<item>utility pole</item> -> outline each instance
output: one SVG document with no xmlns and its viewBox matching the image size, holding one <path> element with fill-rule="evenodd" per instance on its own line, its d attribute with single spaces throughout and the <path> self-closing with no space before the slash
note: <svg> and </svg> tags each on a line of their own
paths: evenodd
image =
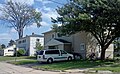
<svg viewBox="0 0 120 74">
<path fill-rule="evenodd" d="M 15 52 L 15 63 L 17 59 L 17 48 L 14 48 Z"/>
</svg>

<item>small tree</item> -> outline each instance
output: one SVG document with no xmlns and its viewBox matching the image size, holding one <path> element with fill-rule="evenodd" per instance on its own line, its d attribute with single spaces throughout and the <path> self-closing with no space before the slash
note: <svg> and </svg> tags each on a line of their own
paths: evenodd
<svg viewBox="0 0 120 74">
<path fill-rule="evenodd" d="M 36 51 L 42 50 L 43 48 L 43 47 L 40 42 L 36 42 L 36 48 L 35 46 Z"/>
<path fill-rule="evenodd" d="M 14 40 L 10 40 L 8 44 L 8 46 L 11 46 L 15 44 L 15 41 Z"/>
<path fill-rule="evenodd" d="M 25 55 L 26 51 L 23 49 L 19 49 L 17 52 L 17 56 L 21 56 Z M 16 54 L 16 53 L 15 52 L 15 54 Z"/>
<path fill-rule="evenodd" d="M 6 48 L 5 44 L 2 44 L 1 47 L 2 49 Z"/>
</svg>

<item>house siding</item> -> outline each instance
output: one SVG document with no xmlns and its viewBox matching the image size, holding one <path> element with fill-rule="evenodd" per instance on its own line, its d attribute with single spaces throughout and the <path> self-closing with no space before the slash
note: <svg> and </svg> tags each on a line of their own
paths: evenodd
<svg viewBox="0 0 120 74">
<path fill-rule="evenodd" d="M 75 53 L 79 53 L 84 59 L 89 57 L 91 53 L 95 53 L 96 55 L 96 56 L 100 57 L 100 53 L 102 53 L 98 51 L 101 49 L 99 48 L 98 43 L 94 37 L 89 33 L 85 32 L 78 32 L 78 33 L 68 36 L 64 36 L 60 37 L 56 36 L 57 39 L 62 39 L 70 42 L 72 44 L 70 46 L 66 45 L 59 45 L 59 48 L 69 50 L 70 53 L 71 51 Z M 55 32 L 51 31 L 50 32 L 44 33 L 45 39 L 44 38 L 45 42 L 45 46 L 47 43 L 48 42 L 52 39 L 54 38 L 51 37 L 53 33 L 54 34 L 57 35 Z M 113 46 L 109 46 L 109 47 L 110 48 L 106 49 L 110 51 L 106 51 L 106 57 L 109 56 L 109 58 L 113 58 L 113 51 L 114 47 Z M 111 55 L 111 56 L 108 55 L 112 54 Z M 51 43 L 52 45 L 52 42 Z M 46 47 L 47 49 L 47 46 Z"/>
<path fill-rule="evenodd" d="M 34 37 L 34 34 L 30 36 L 27 36 L 23 38 L 16 40 L 16 44 L 17 48 L 21 49 L 20 48 L 27 50 L 26 51 L 26 55 L 30 56 L 34 56 L 36 49 L 35 50 L 37 39 L 39 39 L 39 41 L 43 47 L 44 43 L 44 37 L 43 36 L 35 35 Z M 26 42 L 22 42 L 24 39 L 25 41 Z M 21 40 L 21 43 L 20 42 Z"/>
<path fill-rule="evenodd" d="M 9 47 L 8 47 L 4 49 L 4 56 L 14 56 L 14 52 L 16 52 L 14 50 L 16 46 L 14 45 Z"/>
<path fill-rule="evenodd" d="M 29 50 L 30 56 L 34 56 L 35 52 L 36 54 L 36 48 L 35 50 L 37 39 L 41 40 L 39 41 L 43 47 L 44 42 L 43 44 L 43 38 L 37 37 L 30 37 L 30 41 L 29 39 L 30 43 L 29 42 L 30 46 L 29 48 L 30 52 Z"/>
</svg>

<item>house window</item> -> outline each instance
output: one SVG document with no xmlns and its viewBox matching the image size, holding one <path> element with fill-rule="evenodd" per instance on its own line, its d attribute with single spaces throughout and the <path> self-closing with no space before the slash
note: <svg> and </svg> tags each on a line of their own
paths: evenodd
<svg viewBox="0 0 120 74">
<path fill-rule="evenodd" d="M 8 50 L 8 52 L 13 52 L 13 50 Z"/>
<path fill-rule="evenodd" d="M 49 46 L 49 49 L 55 49 L 55 46 Z"/>
<path fill-rule="evenodd" d="M 19 41 L 18 44 L 21 44 L 21 41 Z"/>
<path fill-rule="evenodd" d="M 58 49 L 58 46 L 50 46 L 47 48 L 52 49 Z"/>
<path fill-rule="evenodd" d="M 98 50 L 99 54 L 101 51 L 100 45 L 98 45 L 99 52 Z"/>
<path fill-rule="evenodd" d="M 26 41 L 27 40 L 23 40 L 22 43 L 25 43 Z"/>
<path fill-rule="evenodd" d="M 80 45 L 80 50 L 85 50 L 85 45 L 86 44 L 82 43 Z"/>
</svg>

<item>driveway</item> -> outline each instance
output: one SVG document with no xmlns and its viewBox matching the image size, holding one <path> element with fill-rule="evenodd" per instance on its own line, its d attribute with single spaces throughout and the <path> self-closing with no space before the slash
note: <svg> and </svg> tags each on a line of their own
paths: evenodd
<svg viewBox="0 0 120 74">
<path fill-rule="evenodd" d="M 4 62 L 0 62 L 0 74 L 84 74 L 82 73 L 75 73 L 61 72 L 55 72 L 47 71 L 37 70 L 30 68 L 22 66 L 19 66 L 11 64 Z"/>
</svg>

